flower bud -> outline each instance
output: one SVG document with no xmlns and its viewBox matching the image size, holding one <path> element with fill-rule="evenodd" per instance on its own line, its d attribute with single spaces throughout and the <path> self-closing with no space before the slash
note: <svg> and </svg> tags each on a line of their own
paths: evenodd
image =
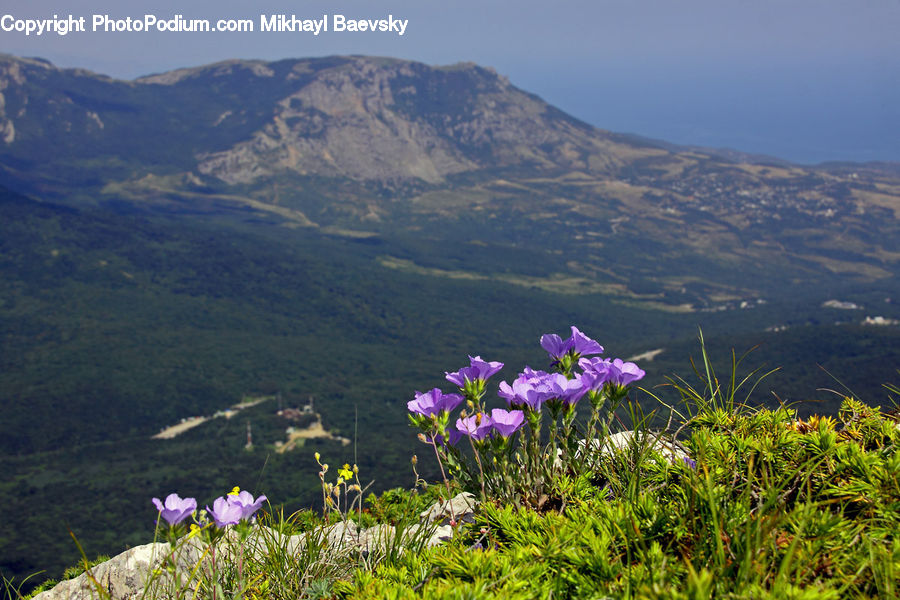
<svg viewBox="0 0 900 600">
<path fill-rule="evenodd" d="M 417 455 L 413 455 L 411 459 L 411 463 L 415 466 L 418 462 Z"/>
</svg>

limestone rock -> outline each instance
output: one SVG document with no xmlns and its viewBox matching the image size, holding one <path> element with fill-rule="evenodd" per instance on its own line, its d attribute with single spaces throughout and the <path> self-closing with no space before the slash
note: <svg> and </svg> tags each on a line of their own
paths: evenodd
<svg viewBox="0 0 900 600">
<path fill-rule="evenodd" d="M 431 506 L 428 510 L 422 512 L 420 516 L 428 522 L 443 521 L 448 522 L 455 519 L 458 522 L 473 522 L 474 510 L 477 505 L 477 502 L 474 495 L 468 492 L 464 492 L 443 503 L 437 502 Z"/>
<path fill-rule="evenodd" d="M 609 455 L 614 452 L 627 450 L 634 442 L 645 443 L 671 461 L 682 460 L 690 457 L 680 443 L 661 434 L 646 432 L 648 439 L 643 440 L 636 436 L 634 431 L 623 431 L 609 436 L 601 442 L 597 437 L 593 441 L 594 447 L 600 442 L 600 455 Z M 578 442 L 583 450 L 587 446 L 585 439 Z"/>
<path fill-rule="evenodd" d="M 365 555 L 382 552 L 397 543 L 404 545 L 415 544 L 430 548 L 452 539 L 454 528 L 448 523 L 454 518 L 459 522 L 473 522 L 476 499 L 471 493 L 462 493 L 448 501 L 435 503 L 421 514 L 422 522 L 400 532 L 392 525 L 378 525 L 362 530 L 353 521 L 344 521 L 319 530 L 288 536 L 268 528 L 256 527 L 244 541 L 230 528 L 215 546 L 215 560 L 226 562 L 233 561 L 239 553 L 258 560 L 266 556 L 273 547 L 283 549 L 289 556 L 303 552 L 309 542 L 318 545 L 331 560 L 335 555 L 361 553 Z M 212 555 L 201 539 L 183 539 L 174 552 L 168 543 L 152 543 L 130 549 L 73 579 L 61 582 L 52 589 L 36 595 L 34 600 L 90 600 L 100 597 L 97 587 L 114 600 L 135 600 L 147 594 L 161 598 L 178 596 L 180 591 L 191 590 L 191 578 L 199 564 L 210 562 Z M 174 569 L 162 569 L 167 558 L 171 558 Z"/>
<path fill-rule="evenodd" d="M 130 600 L 142 597 L 149 584 L 150 589 L 166 589 L 175 582 L 167 572 L 157 575 L 153 572 L 159 568 L 167 557 L 172 556 L 178 571 L 188 572 L 191 567 L 199 562 L 203 554 L 203 545 L 195 540 L 189 540 L 177 548 L 174 555 L 168 543 L 152 543 L 132 548 L 101 564 L 94 567 L 88 572 L 73 579 L 61 582 L 52 589 L 36 595 L 34 600 L 86 600 L 99 597 L 98 586 L 110 597 L 119 600 Z"/>
</svg>

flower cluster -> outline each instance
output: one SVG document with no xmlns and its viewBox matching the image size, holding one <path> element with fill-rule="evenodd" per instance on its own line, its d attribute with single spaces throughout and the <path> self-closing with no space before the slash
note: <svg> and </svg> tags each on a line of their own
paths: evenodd
<svg viewBox="0 0 900 600">
<path fill-rule="evenodd" d="M 210 524 L 204 515 L 211 516 L 216 527 L 221 528 L 252 520 L 255 514 L 267 499 L 263 494 L 255 499 L 250 492 L 235 487 L 225 496 L 217 498 L 213 503 L 212 509 L 206 506 L 205 514 L 198 517 L 196 513 L 198 504 L 195 498 L 182 498 L 176 493 L 169 494 L 163 503 L 157 498 L 152 498 L 152 502 L 159 512 L 160 517 L 169 524 L 171 529 L 183 523 L 189 517 L 194 517 L 194 526 L 205 527 Z"/>
<path fill-rule="evenodd" d="M 361 512 L 361 504 L 363 489 L 360 483 L 358 466 L 347 463 L 337 469 L 337 478 L 334 483 L 326 482 L 326 475 L 329 470 L 329 464 L 321 462 L 321 456 L 319 452 L 315 452 L 314 457 L 320 468 L 319 475 L 322 488 L 323 500 L 323 516 L 327 516 L 333 512 L 339 513 L 342 519 L 346 520 L 349 511 L 355 506 Z M 430 415 L 435 414 L 435 406 L 430 402 L 436 398 L 428 394 L 420 394 L 422 401 L 417 407 Z M 351 502 L 349 496 L 350 492 L 356 492 L 356 499 Z M 443 398 L 437 397 L 437 403 L 441 402 Z"/>
<path fill-rule="evenodd" d="M 416 391 L 414 400 L 407 403 L 409 411 L 418 415 L 428 417 L 437 417 L 442 413 L 448 413 L 457 407 L 463 400 L 462 396 L 455 394 L 443 394 L 440 389 L 436 388 L 424 393 Z"/>
<path fill-rule="evenodd" d="M 236 525 L 243 521 L 249 521 L 267 499 L 264 494 L 255 499 L 251 493 L 236 487 L 224 497 L 217 498 L 213 503 L 213 508 L 206 507 L 208 513 L 212 516 L 217 527 L 223 528 L 229 525 Z"/>
<path fill-rule="evenodd" d="M 549 373 L 542 371 L 535 371 L 527 367 L 511 385 L 506 382 L 501 382 L 498 394 L 508 402 L 509 406 L 519 408 L 527 408 L 533 411 L 540 411 L 543 404 L 549 401 L 557 401 L 567 405 L 573 405 L 585 395 L 590 388 L 585 385 L 587 381 L 579 374 L 570 379 L 561 373 Z"/>
<path fill-rule="evenodd" d="M 426 436 L 427 441 L 434 440 L 437 444 L 455 446 L 464 436 L 476 441 L 481 441 L 495 433 L 506 439 L 523 424 L 523 411 L 516 410 L 510 411 L 495 409 L 489 416 L 481 407 L 480 401 L 484 394 L 487 380 L 503 368 L 503 363 L 485 361 L 479 356 L 473 357 L 469 356 L 470 366 L 464 367 L 453 373 L 445 373 L 446 379 L 457 386 L 463 394 L 445 394 L 437 387 L 426 393 L 415 392 L 415 398 L 407 404 L 413 424 L 423 429 L 430 435 Z M 460 405 L 465 398 L 470 409 L 480 408 L 462 416 L 456 420 L 454 429 L 449 424 L 449 413 Z"/>
<path fill-rule="evenodd" d="M 473 482 L 476 476 L 467 466 L 465 455 L 459 445 L 466 438 L 476 461 L 483 495 L 486 488 L 509 482 L 512 463 L 534 471 L 543 457 L 557 455 L 557 442 L 563 440 L 562 452 L 565 458 L 574 431 L 576 406 L 583 397 L 590 397 L 593 413 L 585 436 L 593 436 L 600 409 L 606 404 L 608 414 L 627 394 L 628 386 L 644 377 L 645 373 L 636 364 L 616 359 L 605 359 L 595 356 L 605 351 L 599 344 L 572 325 L 570 338 L 564 339 L 555 333 L 541 336 L 540 343 L 551 359 L 553 372 L 525 368 L 511 383 L 504 381 L 499 384 L 498 397 L 506 401 L 506 407 L 488 410 L 483 401 L 488 379 L 503 369 L 503 363 L 485 361 L 479 356 L 469 356 L 470 365 L 445 374 L 446 379 L 457 387 L 460 393 L 444 394 L 438 387 L 426 393 L 416 392 L 414 399 L 407 403 L 412 424 L 421 430 L 420 439 L 433 446 L 442 468 L 447 462 L 453 474 Z M 544 417 L 542 410 L 546 405 L 549 415 L 549 447 L 546 453 L 539 448 Z M 517 448 L 514 440 L 528 423 L 528 440 L 523 439 Z M 465 406 L 452 425 L 450 413 L 464 402 Z M 561 416 L 562 434 L 560 438 L 556 422 Z M 484 453 L 492 454 L 489 461 L 481 460 Z M 515 450 L 525 449 L 514 456 Z"/>
</svg>

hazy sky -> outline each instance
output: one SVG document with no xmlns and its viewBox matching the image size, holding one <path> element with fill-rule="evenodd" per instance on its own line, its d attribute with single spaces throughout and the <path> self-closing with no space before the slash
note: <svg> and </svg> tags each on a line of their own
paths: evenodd
<svg viewBox="0 0 900 600">
<path fill-rule="evenodd" d="M 0 31 L 0 52 L 46 58 L 60 66 L 83 67 L 122 79 L 232 58 L 274 59 L 339 54 L 368 54 L 401 57 L 438 65 L 470 60 L 496 69 L 518 86 L 601 128 L 636 133 L 680 143 L 729 147 L 807 162 L 827 160 L 900 160 L 900 0 L 430 0 L 202 0 L 198 1 L 144 0 L 3 0 L 0 16 L 8 14 L 17 19 L 85 17 L 87 32 L 37 35 Z M 91 32 L 93 15 L 142 19 L 146 13 L 166 21 L 180 14 L 185 19 L 248 19 L 254 22 L 255 33 Z M 403 37 L 394 32 L 260 32 L 260 15 L 283 14 L 312 19 L 341 14 L 348 18 L 409 20 Z"/>
</svg>

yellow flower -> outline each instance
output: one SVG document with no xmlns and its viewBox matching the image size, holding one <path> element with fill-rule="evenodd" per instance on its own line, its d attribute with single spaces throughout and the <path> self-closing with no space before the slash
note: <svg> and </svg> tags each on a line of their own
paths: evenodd
<svg viewBox="0 0 900 600">
<path fill-rule="evenodd" d="M 234 486 L 234 487 L 231 492 L 228 493 L 228 495 L 234 495 L 236 496 L 240 494 L 240 490 L 239 486 Z"/>
<path fill-rule="evenodd" d="M 350 467 L 349 463 L 345 463 L 345 464 L 342 468 L 338 470 L 338 475 L 345 480 L 350 480 L 353 476 L 353 472 Z"/>
</svg>

